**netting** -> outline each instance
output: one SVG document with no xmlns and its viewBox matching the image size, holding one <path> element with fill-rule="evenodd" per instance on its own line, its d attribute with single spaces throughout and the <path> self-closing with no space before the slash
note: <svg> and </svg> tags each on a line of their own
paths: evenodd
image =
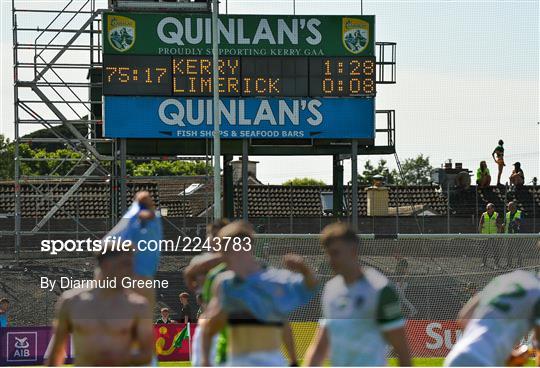
<svg viewBox="0 0 540 368">
<path fill-rule="evenodd" d="M 538 272 L 540 268 L 540 235 L 453 235 L 405 235 L 394 238 L 375 238 L 371 236 L 363 236 L 360 254 L 359 263 L 376 269 L 388 277 L 395 285 L 401 300 L 402 311 L 407 320 L 407 333 L 413 356 L 420 357 L 424 356 L 439 357 L 445 356 L 461 332 L 455 320 L 458 313 L 471 296 L 484 287 L 495 276 L 520 268 Z M 317 236 L 311 235 L 259 235 L 255 246 L 257 256 L 273 266 L 280 266 L 282 255 L 291 252 L 301 254 L 316 271 L 322 282 L 329 281 L 333 274 Z M 301 357 L 313 336 L 317 320 L 321 317 L 320 294 L 310 304 L 295 311 L 291 317 L 296 343 Z"/>
<path fill-rule="evenodd" d="M 403 312 L 407 319 L 407 332 L 413 356 L 444 357 L 460 333 L 455 320 L 457 313 L 470 297 L 485 286 L 493 277 L 520 268 L 538 272 L 540 268 L 540 234 L 524 234 L 485 236 L 472 234 L 460 235 L 402 235 L 397 238 L 376 238 L 371 235 L 362 235 L 359 263 L 379 270 L 397 285 Z M 94 265 L 94 259 L 89 257 L 40 259 L 26 259 L 23 266 L 7 266 L 1 263 L 0 295 L 8 297 L 12 302 L 10 321 L 11 326 L 45 326 L 51 324 L 56 300 L 61 293 L 57 288 L 52 292 L 40 288 L 40 277 L 45 276 L 56 279 L 64 275 L 79 278 L 91 278 Z M 272 266 L 281 267 L 282 256 L 288 253 L 296 253 L 304 256 L 323 283 L 334 277 L 317 235 L 297 234 L 293 235 L 257 235 L 254 248 L 256 256 Z M 159 308 L 165 306 L 171 308 L 171 316 L 174 320 L 178 314 L 178 293 L 187 290 L 183 282 L 181 271 L 195 254 L 164 255 L 156 278 L 169 281 L 169 288 L 158 290 L 155 318 L 159 315 Z M 298 309 L 290 316 L 299 358 L 303 357 L 321 317 L 320 294 L 306 306 Z"/>
</svg>

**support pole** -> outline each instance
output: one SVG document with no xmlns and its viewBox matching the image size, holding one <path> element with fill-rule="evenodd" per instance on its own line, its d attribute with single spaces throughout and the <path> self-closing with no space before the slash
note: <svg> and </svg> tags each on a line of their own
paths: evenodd
<svg viewBox="0 0 540 368">
<path fill-rule="evenodd" d="M 224 154 L 223 165 L 223 217 L 230 219 L 234 218 L 234 187 L 233 172 L 231 162 L 233 159 L 233 155 L 227 154 L 225 156 Z"/>
<path fill-rule="evenodd" d="M 337 155 L 333 155 L 333 216 L 340 218 L 343 214 L 343 166 L 340 159 L 339 154 L 335 154 Z"/>
<path fill-rule="evenodd" d="M 242 145 L 242 212 L 243 216 L 242 217 L 244 221 L 248 221 L 248 164 L 249 160 L 248 159 L 248 140 L 243 138 Z"/>
<path fill-rule="evenodd" d="M 358 162 L 357 158 L 358 154 L 358 143 L 356 139 L 352 139 L 351 160 L 351 173 L 352 195 L 352 226 L 354 231 L 358 233 Z"/>
<path fill-rule="evenodd" d="M 447 187 L 447 233 L 450 233 L 450 185 L 448 182 Z"/>
<path fill-rule="evenodd" d="M 127 208 L 127 185 L 126 181 L 127 177 L 126 158 L 127 152 L 127 143 L 125 138 L 121 138 L 120 141 L 119 153 L 120 157 L 120 218 L 126 212 Z"/>
<path fill-rule="evenodd" d="M 14 175 L 15 212 L 14 215 L 15 245 L 15 254 L 16 262 L 19 262 L 21 242 L 21 191 L 21 180 L 20 182 L 21 163 L 19 153 L 19 129 L 18 88 L 16 83 L 13 84 L 14 94 Z M 14 46 L 18 44 L 17 35 L 17 18 L 15 12 L 15 4 L 12 0 L 13 41 Z M 18 52 L 16 47 L 13 47 L 14 82 L 18 81 L 18 60 L 17 62 Z"/>
<path fill-rule="evenodd" d="M 212 0 L 212 41 L 213 71 L 212 69 L 213 79 L 212 87 L 213 93 L 213 122 L 214 126 L 213 135 L 214 173 L 214 219 L 218 219 L 222 217 L 221 200 L 221 173 L 220 160 L 221 156 L 220 133 L 219 95 L 218 82 L 219 82 L 218 67 L 219 54 L 218 43 L 218 21 L 219 9 L 218 0 Z"/>
</svg>

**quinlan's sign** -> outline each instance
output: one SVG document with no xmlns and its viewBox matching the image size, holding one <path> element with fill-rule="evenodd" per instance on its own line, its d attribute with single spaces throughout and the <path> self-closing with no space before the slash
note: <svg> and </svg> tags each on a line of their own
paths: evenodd
<svg viewBox="0 0 540 368">
<path fill-rule="evenodd" d="M 375 16 L 298 16 L 276 15 L 220 15 L 218 25 L 220 44 L 220 54 L 224 56 L 359 56 L 374 55 Z M 104 54 L 165 55 L 212 55 L 212 33 L 211 16 L 202 14 L 114 13 L 108 12 L 103 15 Z"/>
<path fill-rule="evenodd" d="M 304 98 L 234 98 L 224 97 L 219 102 L 221 138 L 232 139 L 261 138 L 267 139 L 272 138 L 278 139 L 343 138 L 374 139 L 375 104 L 373 98 L 322 98 L 318 99 Z M 213 122 L 213 102 L 211 98 L 188 98 L 182 97 L 174 98 L 146 96 L 142 97 L 126 96 L 104 96 L 104 112 L 107 117 L 104 123 L 104 136 L 114 138 L 212 138 Z"/>
</svg>

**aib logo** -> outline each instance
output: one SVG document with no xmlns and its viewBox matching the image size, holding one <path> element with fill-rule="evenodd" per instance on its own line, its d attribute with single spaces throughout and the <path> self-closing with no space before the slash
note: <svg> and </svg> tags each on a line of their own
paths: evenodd
<svg viewBox="0 0 540 368">
<path fill-rule="evenodd" d="M 33 362 L 37 361 L 37 332 L 7 332 L 7 362 Z"/>
</svg>

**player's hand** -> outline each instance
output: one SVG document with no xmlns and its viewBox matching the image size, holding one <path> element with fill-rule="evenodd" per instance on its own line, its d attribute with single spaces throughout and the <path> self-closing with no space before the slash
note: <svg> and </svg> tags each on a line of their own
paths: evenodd
<svg viewBox="0 0 540 368">
<path fill-rule="evenodd" d="M 309 269 L 305 262 L 303 257 L 299 255 L 293 254 L 287 254 L 285 255 L 284 255 L 282 260 L 285 268 L 286 268 L 291 271 L 300 273 L 304 273 Z"/>
<path fill-rule="evenodd" d="M 316 288 L 318 286 L 319 282 L 317 278 L 312 270 L 305 262 L 304 258 L 298 255 L 294 254 L 287 254 L 282 259 L 284 265 L 288 270 L 302 274 L 304 278 L 304 282 L 306 286 L 310 289 Z"/>
<path fill-rule="evenodd" d="M 141 191 L 136 194 L 135 199 L 144 209 L 140 211 L 138 216 L 140 220 L 152 220 L 155 216 L 155 204 L 149 192 L 145 191 Z"/>
</svg>

